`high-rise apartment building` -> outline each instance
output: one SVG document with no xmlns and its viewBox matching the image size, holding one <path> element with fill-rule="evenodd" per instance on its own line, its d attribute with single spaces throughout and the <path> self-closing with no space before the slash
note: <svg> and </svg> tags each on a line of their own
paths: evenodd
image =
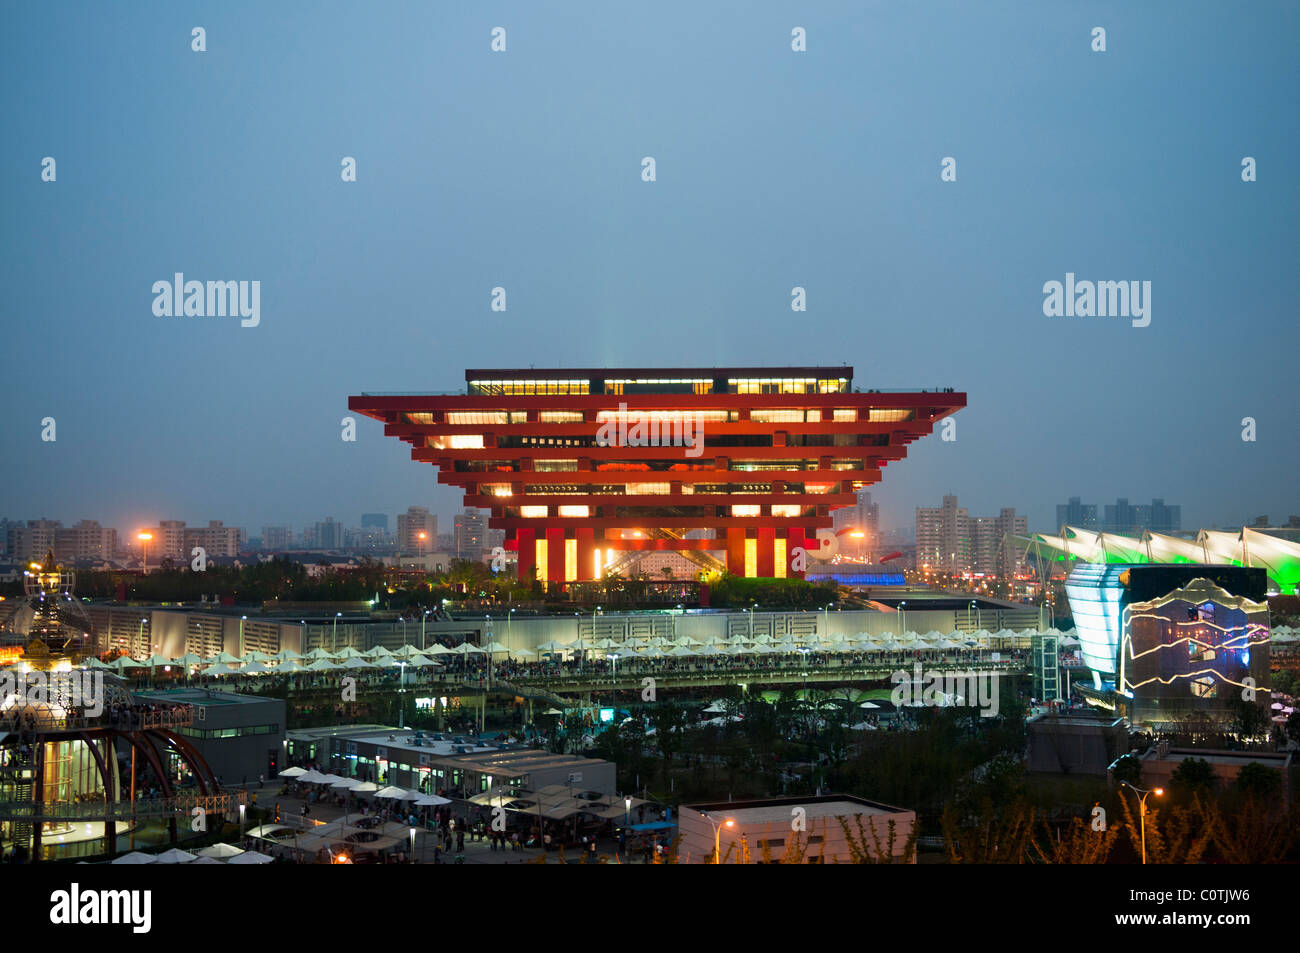
<svg viewBox="0 0 1300 953">
<path fill-rule="evenodd" d="M 479 560 L 485 551 L 487 543 L 488 515 L 485 511 L 479 510 L 467 509 L 456 516 L 454 538 L 456 557 L 460 559 Z"/>
<path fill-rule="evenodd" d="M 186 528 L 184 532 L 184 546 L 187 559 L 195 547 L 202 547 L 208 557 L 219 556 L 232 557 L 237 556 L 240 550 L 242 532 L 240 528 L 224 526 L 223 521 L 211 520 L 206 527 Z"/>
<path fill-rule="evenodd" d="M 1093 531 L 1100 531 L 1097 504 L 1083 504 L 1080 497 L 1070 497 L 1066 504 L 1058 504 L 1056 508 L 1056 521 L 1054 529 L 1064 526 L 1070 526 Z"/>
<path fill-rule="evenodd" d="M 293 548 L 294 536 L 292 528 L 287 526 L 265 526 L 262 531 L 262 547 L 267 550 L 288 550 Z"/>
<path fill-rule="evenodd" d="M 415 555 L 436 552 L 438 535 L 436 514 L 432 514 L 427 507 L 411 506 L 406 513 L 397 515 L 397 544 L 399 553 Z"/>
<path fill-rule="evenodd" d="M 958 506 L 957 496 L 944 496 L 942 507 L 916 509 L 916 562 L 919 569 L 927 567 L 946 573 L 970 573 L 996 575 L 1018 572 L 1023 565 L 1023 553 L 1005 543 L 1009 534 L 1027 534 L 1027 517 L 1017 515 L 1014 508 L 1003 508 L 998 517 L 971 517 L 967 509 Z"/>
</svg>

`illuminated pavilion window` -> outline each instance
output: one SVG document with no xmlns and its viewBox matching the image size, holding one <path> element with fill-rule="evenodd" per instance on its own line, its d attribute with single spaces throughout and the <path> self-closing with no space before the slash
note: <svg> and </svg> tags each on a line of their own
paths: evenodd
<svg viewBox="0 0 1300 953">
<path fill-rule="evenodd" d="M 773 504 L 771 508 L 773 516 L 792 518 L 796 518 L 802 515 L 803 506 L 796 504 Z"/>
<path fill-rule="evenodd" d="M 542 411 L 538 414 L 540 423 L 555 424 L 578 423 L 583 422 L 584 416 L 583 412 L 579 411 Z"/>
<path fill-rule="evenodd" d="M 481 435 L 450 435 L 443 438 L 447 449 L 457 450 L 468 449 L 484 449 L 484 437 Z"/>
<path fill-rule="evenodd" d="M 833 413 L 833 418 L 834 422 L 856 422 L 858 418 L 857 409 L 835 409 Z"/>
<path fill-rule="evenodd" d="M 779 537 L 774 540 L 774 570 L 776 578 L 786 578 L 787 572 L 787 540 L 783 537 Z"/>
<path fill-rule="evenodd" d="M 757 539 L 747 538 L 744 545 L 744 573 L 745 577 L 753 578 L 757 576 Z"/>
<path fill-rule="evenodd" d="M 565 567 L 564 574 L 564 581 L 576 581 L 578 573 L 578 560 L 577 539 L 565 539 L 564 544 Z"/>
<path fill-rule="evenodd" d="M 756 423 L 790 423 L 803 422 L 805 418 L 805 411 L 795 409 L 774 409 L 764 410 L 756 409 L 751 411 L 750 420 Z"/>
<path fill-rule="evenodd" d="M 508 484 L 486 484 L 482 486 L 483 492 L 498 497 L 509 497 L 513 495 L 512 485 Z"/>
<path fill-rule="evenodd" d="M 428 425 L 436 423 L 434 414 L 427 412 L 419 412 L 417 413 L 407 413 L 405 416 L 408 422 L 412 424 Z"/>
<path fill-rule="evenodd" d="M 504 411 L 465 411 L 461 412 L 447 412 L 445 422 L 449 425 L 503 425 L 509 423 L 509 413 Z"/>
<path fill-rule="evenodd" d="M 578 469 L 578 463 L 577 459 L 536 459 L 534 462 L 534 472 L 576 472 Z"/>
<path fill-rule="evenodd" d="M 671 484 L 663 482 L 655 482 L 653 483 L 631 483 L 627 484 L 627 495 L 669 495 L 671 492 Z"/>
<path fill-rule="evenodd" d="M 730 514 L 734 517 L 756 517 L 761 515 L 761 505 L 732 505 Z"/>
<path fill-rule="evenodd" d="M 590 516 L 590 508 L 586 505 L 562 505 L 558 507 L 558 516 L 564 517 L 584 518 Z"/>
<path fill-rule="evenodd" d="M 520 506 L 520 518 L 544 518 L 548 515 L 547 511 L 549 507 L 534 505 Z"/>
<path fill-rule="evenodd" d="M 913 409 L 895 408 L 871 408 L 868 413 L 868 421 L 874 423 L 882 423 L 903 422 L 913 420 L 915 412 Z"/>
<path fill-rule="evenodd" d="M 535 561 L 538 579 L 544 581 L 548 579 L 548 545 L 547 541 L 544 537 L 535 540 Z"/>
</svg>

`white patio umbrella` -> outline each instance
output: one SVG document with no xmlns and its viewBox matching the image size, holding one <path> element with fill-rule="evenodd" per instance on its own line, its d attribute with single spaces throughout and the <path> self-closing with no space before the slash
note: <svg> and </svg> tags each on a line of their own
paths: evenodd
<svg viewBox="0 0 1300 953">
<path fill-rule="evenodd" d="M 333 658 L 334 654 L 321 647 L 318 647 L 308 652 L 304 657 L 312 660 L 329 659 Z"/>
<path fill-rule="evenodd" d="M 413 803 L 417 806 L 436 806 L 445 805 L 451 803 L 450 799 L 444 798 L 436 795 L 428 794 L 417 797 Z"/>
<path fill-rule="evenodd" d="M 305 656 L 290 649 L 285 649 L 277 653 L 276 657 L 281 661 L 286 661 L 303 659 Z"/>
<path fill-rule="evenodd" d="M 521 649 L 512 650 L 512 655 L 519 658 L 530 658 L 535 657 L 535 653 L 525 648 Z"/>
<path fill-rule="evenodd" d="M 486 654 L 479 647 L 465 641 L 451 650 L 455 654 L 463 655 L 476 654 Z"/>
<path fill-rule="evenodd" d="M 644 658 L 660 658 L 665 657 L 668 653 L 658 646 L 650 646 L 641 652 L 640 656 Z"/>
<path fill-rule="evenodd" d="M 326 779 L 326 775 L 320 773 L 312 769 L 298 776 L 297 780 L 301 783 L 314 784 L 323 783 Z"/>
<path fill-rule="evenodd" d="M 229 675 L 233 673 L 232 669 L 225 665 L 215 665 L 215 664 L 201 670 L 200 674 L 206 677 L 220 677 Z"/>
<path fill-rule="evenodd" d="M 167 656 L 155 653 L 145 660 L 144 665 L 151 668 L 165 666 L 173 664 L 173 659 Z"/>
<path fill-rule="evenodd" d="M 175 659 L 176 664 L 187 666 L 200 665 L 204 660 L 195 653 L 189 652 Z"/>
<path fill-rule="evenodd" d="M 352 790 L 359 786 L 362 782 L 354 778 L 342 778 L 330 784 L 331 789 L 340 790 Z"/>
<path fill-rule="evenodd" d="M 375 646 L 365 652 L 360 654 L 365 658 L 373 660 L 382 657 L 390 656 L 393 654 L 386 648 L 382 646 Z"/>
<path fill-rule="evenodd" d="M 498 654 L 504 654 L 509 651 L 507 647 L 496 641 L 492 641 L 487 645 L 481 648 L 484 653 Z"/>
<path fill-rule="evenodd" d="M 762 642 L 758 642 L 747 648 L 746 652 L 753 654 L 774 654 L 780 650 Z"/>
<path fill-rule="evenodd" d="M 549 640 L 537 646 L 538 650 L 545 652 L 553 652 L 566 650 L 570 647 L 565 643 L 561 643 L 557 640 Z"/>
<path fill-rule="evenodd" d="M 700 656 L 713 656 L 720 655 L 725 653 L 715 645 L 711 644 L 706 644 L 693 652 L 687 651 L 686 654 L 692 654 Z"/>
<path fill-rule="evenodd" d="M 274 858 L 257 851 L 246 851 L 225 861 L 229 865 L 258 865 L 272 863 Z"/>
<path fill-rule="evenodd" d="M 390 654 L 400 658 L 408 658 L 416 654 L 420 654 L 421 650 L 410 644 L 404 644 Z"/>
<path fill-rule="evenodd" d="M 155 860 L 155 864 L 177 864 L 188 863 L 195 860 L 198 855 L 176 848 L 172 848 L 158 855 Z"/>
<path fill-rule="evenodd" d="M 380 789 L 378 785 L 373 782 L 362 782 L 355 787 L 351 789 L 353 794 L 373 794 Z"/>
<path fill-rule="evenodd" d="M 86 668 L 100 670 L 112 670 L 113 666 L 100 660 L 98 657 L 91 657 L 82 664 Z"/>
<path fill-rule="evenodd" d="M 224 861 L 208 856 L 200 856 L 190 864 L 192 865 L 224 865 Z"/>
<path fill-rule="evenodd" d="M 409 792 L 399 787 L 394 786 L 390 786 L 382 789 L 375 793 L 376 798 L 400 800 L 404 798 Z"/>
<path fill-rule="evenodd" d="M 282 663 L 274 668 L 272 674 L 296 674 L 308 671 L 308 667 L 303 665 L 298 660 L 289 660 Z"/>
<path fill-rule="evenodd" d="M 267 673 L 271 670 L 260 662 L 254 661 L 243 666 L 241 669 L 237 670 L 236 674 L 247 675 L 262 675 Z"/>
<path fill-rule="evenodd" d="M 298 778 L 307 773 L 308 773 L 307 769 L 295 766 L 281 771 L 278 776 L 292 778 Z"/>
<path fill-rule="evenodd" d="M 452 654 L 452 650 L 448 648 L 440 643 L 434 643 L 425 650 L 424 654 L 429 655 L 435 655 Z"/>
<path fill-rule="evenodd" d="M 359 657 L 350 657 L 340 666 L 345 669 L 372 669 L 378 666 Z"/>
<path fill-rule="evenodd" d="M 257 650 L 247 652 L 244 658 L 246 662 L 265 662 L 277 660 L 275 655 L 262 652 Z"/>
<path fill-rule="evenodd" d="M 666 654 L 673 657 L 689 657 L 698 655 L 699 652 L 683 645 L 679 645 L 670 650 Z"/>
<path fill-rule="evenodd" d="M 139 865 L 152 864 L 156 862 L 156 856 L 134 851 L 123 855 L 109 862 L 114 865 Z"/>
<path fill-rule="evenodd" d="M 225 651 L 221 651 L 215 655 L 208 657 L 204 660 L 213 663 L 220 663 L 229 664 L 238 663 L 242 661 L 239 657 L 233 655 Z"/>
<path fill-rule="evenodd" d="M 307 671 L 330 671 L 339 669 L 341 666 L 331 661 L 327 658 L 318 658 L 305 667 Z"/>
<path fill-rule="evenodd" d="M 406 664 L 416 668 L 434 666 L 438 666 L 438 663 L 420 654 L 417 654 L 406 660 Z"/>
<path fill-rule="evenodd" d="M 361 658 L 363 654 L 351 646 L 348 646 L 334 654 L 336 658 Z"/>
</svg>

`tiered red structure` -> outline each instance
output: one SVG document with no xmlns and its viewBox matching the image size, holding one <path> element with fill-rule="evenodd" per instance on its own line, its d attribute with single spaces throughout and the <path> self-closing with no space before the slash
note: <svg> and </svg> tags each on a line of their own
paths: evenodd
<svg viewBox="0 0 1300 953">
<path fill-rule="evenodd" d="M 854 392 L 852 367 L 791 367 L 468 370 L 463 394 L 363 394 L 349 398 L 350 409 L 385 423 L 385 434 L 412 444 L 412 459 L 436 465 L 439 481 L 462 488 L 466 506 L 490 509 L 489 527 L 506 531 L 507 549 L 518 551 L 519 578 L 562 582 L 598 578 L 630 550 L 677 550 L 698 564 L 751 576 L 800 575 L 799 549 L 816 554 L 816 531 L 832 527 L 831 510 L 856 502 L 855 492 L 880 481 L 883 466 L 906 455 L 907 444 L 933 431 L 936 422 L 966 406 L 966 395 L 950 389 Z M 645 423 L 639 435 L 632 422 Z"/>
</svg>

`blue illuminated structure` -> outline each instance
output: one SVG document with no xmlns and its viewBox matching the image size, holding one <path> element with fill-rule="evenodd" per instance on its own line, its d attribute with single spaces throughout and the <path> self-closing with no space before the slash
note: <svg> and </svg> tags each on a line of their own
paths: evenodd
<svg viewBox="0 0 1300 953">
<path fill-rule="evenodd" d="M 1122 631 L 1123 604 L 1127 589 L 1121 578 L 1130 567 L 1122 564 L 1083 563 L 1076 566 L 1067 579 L 1065 586 L 1084 660 L 1100 687 L 1102 681 L 1112 687 L 1117 671 L 1117 660 Z"/>
</svg>

